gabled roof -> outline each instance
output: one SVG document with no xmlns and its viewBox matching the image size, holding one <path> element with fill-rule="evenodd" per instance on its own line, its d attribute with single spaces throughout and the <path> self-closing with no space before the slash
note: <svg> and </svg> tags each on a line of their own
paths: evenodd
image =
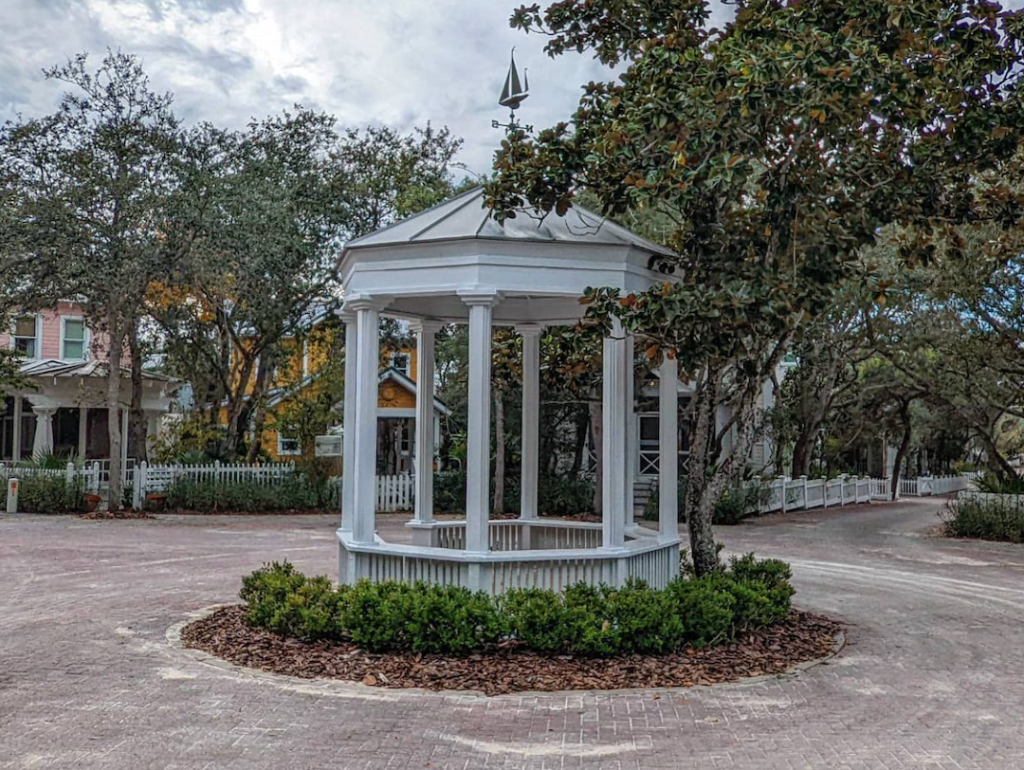
<svg viewBox="0 0 1024 770">
<path fill-rule="evenodd" d="M 288 397 L 300 391 L 312 383 L 319 377 L 323 370 L 322 370 L 305 377 L 301 380 L 291 385 L 271 389 L 267 394 L 267 405 L 271 408 L 279 404 Z M 417 391 L 416 383 L 412 379 L 395 369 L 390 367 L 379 371 L 378 383 L 381 384 L 387 381 L 393 381 L 415 395 Z M 449 409 L 441 400 L 435 397 L 434 402 L 434 409 L 444 415 L 449 415 Z"/>
<path fill-rule="evenodd" d="M 672 255 L 670 251 L 576 204 L 562 217 L 553 212 L 546 215 L 534 208 L 519 210 L 515 218 L 499 223 L 493 218 L 491 209 L 486 206 L 483 188 L 478 187 L 397 223 L 348 242 L 344 250 L 359 248 L 448 240 L 491 239 L 634 247 L 653 254 Z"/>
</svg>

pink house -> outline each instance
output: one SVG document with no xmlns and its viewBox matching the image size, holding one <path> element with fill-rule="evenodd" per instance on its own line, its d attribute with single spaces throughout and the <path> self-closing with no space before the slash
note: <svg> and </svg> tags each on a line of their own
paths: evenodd
<svg viewBox="0 0 1024 770">
<path fill-rule="evenodd" d="M 33 387 L 10 394 L 4 399 L 0 420 L 0 461 L 17 461 L 51 451 L 91 459 L 109 458 L 106 364 L 107 337 L 101 332 L 94 333 L 88 326 L 82 306 L 73 302 L 60 302 L 56 308 L 14 316 L 8 330 L 0 330 L 0 345 L 19 350 L 25 358 L 21 368 Z M 172 379 L 147 372 L 144 376 L 143 405 L 148 418 L 149 437 L 155 439 L 163 416 L 171 406 L 176 385 Z M 129 372 L 125 369 L 119 402 L 122 407 L 122 435 L 126 434 L 127 410 L 131 400 Z"/>
</svg>

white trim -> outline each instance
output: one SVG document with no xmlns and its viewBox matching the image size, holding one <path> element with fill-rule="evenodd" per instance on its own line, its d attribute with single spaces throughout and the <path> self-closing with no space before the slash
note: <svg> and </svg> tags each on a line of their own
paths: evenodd
<svg viewBox="0 0 1024 770">
<path fill-rule="evenodd" d="M 76 315 L 61 315 L 60 319 L 59 356 L 59 360 L 68 362 L 89 360 L 90 356 L 91 335 L 85 320 L 84 316 Z M 70 358 L 65 355 L 66 329 L 66 323 L 69 321 L 81 322 L 83 327 L 82 350 L 82 356 L 79 358 Z"/>
<path fill-rule="evenodd" d="M 16 313 L 11 316 L 9 339 L 9 349 L 16 349 L 16 339 L 27 339 L 26 337 L 15 337 L 16 323 L 18 318 L 32 317 L 35 319 L 35 325 L 34 354 L 31 356 L 25 356 L 23 360 L 30 361 L 42 360 L 42 351 L 43 339 L 42 330 L 43 328 L 42 317 L 40 313 Z"/>
<path fill-rule="evenodd" d="M 302 453 L 301 446 L 301 442 L 297 439 L 290 437 L 283 436 L 281 432 L 277 432 L 277 456 L 300 456 Z M 294 451 L 288 451 L 283 448 L 282 440 L 295 440 L 299 447 Z"/>
</svg>

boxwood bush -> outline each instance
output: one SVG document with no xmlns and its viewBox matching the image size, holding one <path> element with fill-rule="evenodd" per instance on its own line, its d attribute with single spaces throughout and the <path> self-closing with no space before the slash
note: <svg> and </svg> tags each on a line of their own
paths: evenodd
<svg viewBox="0 0 1024 770">
<path fill-rule="evenodd" d="M 662 591 L 638 581 L 619 588 L 574 585 L 562 593 L 538 589 L 516 589 L 498 597 L 457 587 L 365 581 L 335 589 L 326 577 L 307 578 L 288 564 L 270 564 L 245 577 L 240 595 L 246 605 L 245 622 L 284 635 L 306 639 L 350 640 L 371 653 L 392 650 L 431 653 L 463 654 L 504 644 L 544 653 L 601 656 L 641 653 L 663 653 L 727 641 L 744 632 L 779 622 L 789 614 L 793 592 L 788 564 L 773 560 L 757 560 L 751 555 L 733 560 L 726 569 L 700 578 L 680 577 Z"/>
</svg>

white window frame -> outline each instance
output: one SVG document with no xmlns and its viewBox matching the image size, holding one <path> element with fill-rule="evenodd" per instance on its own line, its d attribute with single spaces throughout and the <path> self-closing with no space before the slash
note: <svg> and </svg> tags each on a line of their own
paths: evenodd
<svg viewBox="0 0 1024 770">
<path fill-rule="evenodd" d="M 66 316 L 61 316 L 60 341 L 60 346 L 59 353 L 61 361 L 87 361 L 90 357 L 91 335 L 83 316 L 71 315 Z M 81 322 L 83 326 L 82 353 L 81 358 L 70 358 L 65 355 L 66 327 L 67 321 Z"/>
<path fill-rule="evenodd" d="M 277 437 L 277 452 L 278 456 L 300 456 L 302 453 L 301 444 L 299 439 L 285 436 L 278 432 Z M 290 441 L 295 441 L 297 446 L 296 450 L 285 450 L 283 443 L 285 440 Z"/>
<path fill-rule="evenodd" d="M 411 378 L 412 360 L 411 354 L 401 351 L 391 353 L 391 368 L 401 373 L 405 376 Z M 406 366 L 404 369 L 400 368 L 395 365 L 395 359 L 400 356 L 404 356 L 406 360 Z"/>
<path fill-rule="evenodd" d="M 22 313 L 14 315 L 11 319 L 11 324 L 9 336 L 9 349 L 16 349 L 16 339 L 28 339 L 21 337 L 15 337 L 16 324 L 18 318 L 34 318 L 35 324 L 34 355 L 30 356 L 25 356 L 25 360 L 40 360 L 42 356 L 42 318 L 40 314 Z"/>
</svg>

